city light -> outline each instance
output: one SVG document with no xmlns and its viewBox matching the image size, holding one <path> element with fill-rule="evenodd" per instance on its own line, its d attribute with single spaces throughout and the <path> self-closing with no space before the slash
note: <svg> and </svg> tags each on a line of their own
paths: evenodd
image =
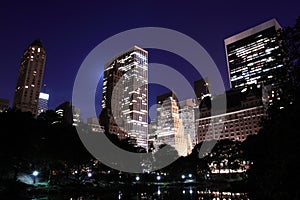
<svg viewBox="0 0 300 200">
<path fill-rule="evenodd" d="M 86 175 L 88 175 L 88 177 L 92 177 L 92 173 L 90 172 Z"/>
<path fill-rule="evenodd" d="M 185 179 L 185 175 L 182 175 L 181 178 L 184 179 Z"/>
<path fill-rule="evenodd" d="M 189 192 L 191 195 L 193 193 L 192 189 L 190 189 Z"/>
<path fill-rule="evenodd" d="M 36 178 L 39 174 L 39 173 L 36 169 L 35 172 L 34 170 L 32 174 L 33 176 L 33 184 L 37 183 L 36 182 Z"/>
<path fill-rule="evenodd" d="M 140 177 L 138 175 L 136 178 L 136 181 L 139 181 L 140 179 Z"/>
<path fill-rule="evenodd" d="M 161 176 L 158 175 L 156 178 L 159 182 L 161 180 Z"/>
<path fill-rule="evenodd" d="M 39 175 L 39 172 L 35 170 L 36 171 L 33 171 L 32 175 L 35 177 Z"/>
</svg>

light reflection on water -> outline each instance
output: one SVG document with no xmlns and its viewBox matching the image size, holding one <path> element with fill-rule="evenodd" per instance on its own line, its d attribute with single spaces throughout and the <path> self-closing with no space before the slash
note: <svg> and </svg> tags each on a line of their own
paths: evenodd
<svg viewBox="0 0 300 200">
<path fill-rule="evenodd" d="M 59 196 L 52 196 L 40 198 L 34 198 L 35 200 L 42 199 L 58 199 L 81 200 L 140 200 L 199 200 L 249 200 L 247 193 L 241 193 L 225 191 L 213 191 L 208 189 L 200 190 L 195 187 L 190 186 L 188 187 L 168 187 L 156 186 L 158 187 L 145 188 L 138 191 L 120 190 L 116 191 L 100 192 L 96 194 L 85 194 L 78 196 L 67 195 Z"/>
</svg>

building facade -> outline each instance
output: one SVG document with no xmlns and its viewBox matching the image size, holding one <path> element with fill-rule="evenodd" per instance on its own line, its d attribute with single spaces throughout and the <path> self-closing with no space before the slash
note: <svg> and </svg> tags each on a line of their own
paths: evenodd
<svg viewBox="0 0 300 200">
<path fill-rule="evenodd" d="M 284 70 L 284 59 L 282 51 L 280 47 L 280 41 L 278 36 L 278 32 L 281 28 L 279 24 L 274 18 L 268 21 L 232 36 L 224 40 L 225 46 L 228 71 L 231 88 L 238 88 L 253 84 L 270 85 L 276 85 L 282 78 L 281 74 Z"/>
<path fill-rule="evenodd" d="M 39 97 L 38 110 L 38 115 L 42 113 L 42 112 L 46 112 L 48 110 L 48 106 L 49 94 L 41 92 L 40 93 Z"/>
<path fill-rule="evenodd" d="M 193 147 L 195 146 L 197 141 L 195 131 L 195 109 L 197 105 L 196 102 L 196 100 L 192 98 L 184 100 L 178 102 L 179 106 L 179 116 L 182 121 L 183 128 L 184 130 L 184 134 L 187 135 L 191 138 L 192 146 Z"/>
<path fill-rule="evenodd" d="M 116 134 L 121 139 L 129 137 L 136 141 L 136 146 L 140 146 L 148 150 L 148 69 L 148 52 L 141 48 L 135 46 L 130 49 L 116 56 L 105 64 L 103 84 L 102 107 L 100 118 L 101 125 L 105 127 L 105 130 L 112 134 Z"/>
<path fill-rule="evenodd" d="M 261 123 L 262 119 L 266 116 L 266 109 L 263 104 L 262 97 L 262 90 L 260 86 L 258 89 L 256 85 L 252 85 L 243 90 L 239 89 L 233 89 L 227 92 L 226 91 L 227 101 L 227 113 L 211 116 L 211 101 L 218 98 L 214 96 L 213 100 L 209 97 L 203 101 L 200 107 L 200 117 L 195 121 L 197 129 L 197 143 L 199 143 L 208 140 L 218 140 L 227 139 L 241 141 L 245 140 L 249 135 L 256 135 L 261 128 Z"/>
<path fill-rule="evenodd" d="M 91 117 L 87 119 L 87 124 L 90 131 L 94 133 L 104 133 L 104 128 L 100 126 L 99 121 L 100 120 L 96 117 Z"/>
<path fill-rule="evenodd" d="M 23 56 L 21 60 L 15 92 L 14 96 L 13 107 L 14 108 L 23 112 L 31 112 L 35 117 L 38 112 L 38 104 L 43 78 L 45 64 L 46 58 L 46 53 L 44 48 L 40 40 L 36 40 L 30 44 L 28 48 L 24 51 Z"/>
<path fill-rule="evenodd" d="M 189 154 L 192 150 L 192 146 L 191 139 L 189 134 L 184 134 L 184 128 L 181 120 L 179 114 L 179 108 L 176 99 L 176 94 L 172 92 L 157 97 L 157 125 L 156 129 L 157 145 L 161 145 L 165 144 L 169 145 L 173 147 L 177 150 L 179 156 L 185 156 Z"/>
<path fill-rule="evenodd" d="M 66 123 L 66 124 L 74 126 L 78 126 L 79 123 L 83 121 L 82 120 L 80 116 L 80 109 L 75 107 L 76 106 L 72 106 L 72 103 L 67 101 L 59 105 L 55 110 L 55 111 L 58 116 L 59 120 L 58 122 L 62 123 Z"/>
</svg>

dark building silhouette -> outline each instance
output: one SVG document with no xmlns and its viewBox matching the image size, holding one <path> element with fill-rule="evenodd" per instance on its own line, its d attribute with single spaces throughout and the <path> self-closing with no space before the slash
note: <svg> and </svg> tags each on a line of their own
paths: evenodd
<svg viewBox="0 0 300 200">
<path fill-rule="evenodd" d="M 0 98 L 0 112 L 2 112 L 8 109 L 9 107 L 9 100 L 7 99 Z"/>
<path fill-rule="evenodd" d="M 195 81 L 194 82 L 194 90 L 198 103 L 200 103 L 202 98 L 204 98 L 204 96 L 210 93 L 209 83 L 207 78 L 203 79 L 202 79 Z"/>
<path fill-rule="evenodd" d="M 80 110 L 77 108 L 73 106 L 71 102 L 64 102 L 55 109 L 56 114 L 57 113 L 59 120 L 59 122 L 65 123 L 69 125 L 77 126 L 81 121 L 80 114 Z"/>
<path fill-rule="evenodd" d="M 170 97 L 177 102 L 178 102 L 178 100 L 175 92 L 171 91 L 172 92 L 168 92 L 159 96 L 157 96 L 157 104 L 162 104 L 163 102 L 164 101 L 170 98 Z"/>
</svg>

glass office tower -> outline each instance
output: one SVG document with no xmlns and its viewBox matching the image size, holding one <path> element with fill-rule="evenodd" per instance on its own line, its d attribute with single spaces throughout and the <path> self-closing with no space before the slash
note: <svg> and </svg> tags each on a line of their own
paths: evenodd
<svg viewBox="0 0 300 200">
<path fill-rule="evenodd" d="M 284 65 L 283 62 L 283 56 L 277 31 L 281 28 L 278 22 L 274 19 L 273 19 L 259 25 L 225 39 L 225 46 L 227 62 L 231 88 L 235 88 L 244 87 L 251 84 L 276 85 L 281 77 L 280 78 L 281 71 Z"/>
<path fill-rule="evenodd" d="M 116 56 L 105 64 L 103 84 L 102 106 L 102 110 L 100 118 L 100 122 L 109 133 L 118 135 L 119 139 L 123 139 L 129 137 L 133 139 L 136 146 L 141 146 L 148 150 L 148 69 L 148 52 L 141 48 L 135 46 L 130 49 Z"/>
</svg>

